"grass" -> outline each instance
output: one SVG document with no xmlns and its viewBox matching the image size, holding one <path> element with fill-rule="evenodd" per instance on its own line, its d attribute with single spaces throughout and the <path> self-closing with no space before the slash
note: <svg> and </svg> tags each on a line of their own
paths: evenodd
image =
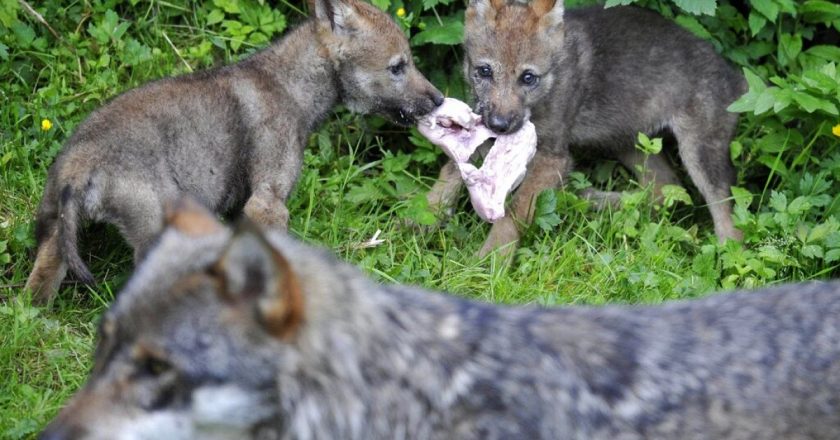
<svg viewBox="0 0 840 440">
<path fill-rule="evenodd" d="M 836 266 L 806 258 L 781 244 L 783 255 L 772 258 L 752 250 L 786 239 L 784 231 L 753 239 L 746 250 L 735 244 L 716 245 L 706 207 L 676 203 L 668 207 L 655 207 L 645 191 L 626 195 L 622 209 L 595 212 L 572 192 L 548 192 L 541 197 L 536 224 L 529 229 L 511 265 L 495 257 L 479 259 L 474 256 L 490 228 L 473 214 L 466 196 L 460 199 L 458 212 L 441 227 L 419 230 L 403 227 L 404 218 L 427 219 L 421 198 L 442 163 L 441 155 L 423 143 L 409 140 L 413 135 L 373 118 L 365 118 L 338 111 L 311 139 L 301 177 L 290 204 L 292 234 L 304 240 L 327 247 L 383 282 L 417 284 L 480 300 L 502 303 L 536 303 L 545 305 L 660 302 L 664 300 L 695 297 L 725 287 L 749 286 L 832 275 Z M 0 431 L 1 438 L 30 437 L 52 418 L 65 400 L 84 382 L 90 363 L 97 320 L 132 270 L 130 251 L 112 229 L 96 225 L 83 236 L 83 258 L 90 263 L 99 282 L 93 289 L 68 283 L 52 308 L 35 308 L 21 288 L 30 270 L 34 251 L 33 220 L 49 165 L 72 130 L 90 111 L 121 91 L 153 79 L 237 58 L 241 52 L 208 48 L 209 42 L 228 37 L 207 27 L 197 13 L 153 2 L 149 8 L 128 9 L 136 15 L 124 35 L 92 45 L 85 27 L 106 23 L 106 14 L 85 15 L 86 7 L 75 3 L 68 6 L 48 5 L 50 16 L 65 20 L 53 25 L 65 30 L 63 42 L 46 41 L 47 31 L 34 22 L 27 22 L 37 37 L 8 50 L 13 62 L 0 69 L 0 144 L 0 296 Z M 635 190 L 626 170 L 600 162 L 572 180 L 579 187 L 591 180 L 609 188 Z M 371 248 L 362 245 L 378 232 L 383 243 Z M 142 46 L 149 49 L 146 60 L 130 64 L 131 56 L 143 58 Z M 762 201 L 770 196 L 771 185 L 758 194 Z M 49 119 L 54 127 L 43 131 L 41 120 Z M 745 128 L 738 139 L 745 140 L 754 133 Z"/>
</svg>

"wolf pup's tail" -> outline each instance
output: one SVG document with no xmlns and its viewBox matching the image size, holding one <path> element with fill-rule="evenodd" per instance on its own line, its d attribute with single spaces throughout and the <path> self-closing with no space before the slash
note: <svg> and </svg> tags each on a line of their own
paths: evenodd
<svg viewBox="0 0 840 440">
<path fill-rule="evenodd" d="M 83 284 L 91 285 L 95 283 L 95 278 L 79 256 L 77 244 L 78 226 L 80 219 L 78 195 L 74 192 L 70 185 L 66 185 L 63 189 L 60 197 L 58 225 L 60 251 L 69 268 Z"/>
</svg>

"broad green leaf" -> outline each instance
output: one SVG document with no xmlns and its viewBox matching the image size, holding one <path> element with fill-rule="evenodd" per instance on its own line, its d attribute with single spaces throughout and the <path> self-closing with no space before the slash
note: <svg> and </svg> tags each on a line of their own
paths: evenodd
<svg viewBox="0 0 840 440">
<path fill-rule="evenodd" d="M 808 198 L 804 196 L 800 196 L 791 201 L 787 209 L 788 212 L 794 215 L 798 215 L 807 211 L 812 207 Z"/>
<path fill-rule="evenodd" d="M 764 261 L 780 264 L 782 264 L 785 262 L 786 258 L 785 254 L 780 251 L 777 247 L 770 245 L 760 246 L 758 254 Z"/>
<path fill-rule="evenodd" d="M 122 36 L 126 31 L 130 27 L 131 23 L 127 21 L 123 21 L 116 26 L 111 34 L 111 38 L 114 40 L 120 40 Z"/>
<path fill-rule="evenodd" d="M 756 74 L 752 71 L 744 67 L 743 71 L 746 79 L 749 85 L 750 92 L 761 92 L 767 87 L 764 81 Z"/>
<path fill-rule="evenodd" d="M 755 11 L 750 11 L 748 18 L 748 25 L 752 36 L 756 36 L 764 27 L 767 23 L 767 19 L 763 16 Z"/>
<path fill-rule="evenodd" d="M 833 62 L 829 62 L 824 65 L 819 71 L 821 74 L 825 75 L 829 78 L 836 78 L 839 80 L 835 84 L 840 88 L 840 76 L 838 76 L 837 65 Z"/>
<path fill-rule="evenodd" d="M 758 115 L 766 112 L 772 108 L 776 102 L 774 94 L 775 87 L 771 87 L 766 89 L 760 94 L 756 100 L 755 104 L 754 113 Z"/>
<path fill-rule="evenodd" d="M 464 28 L 463 23 L 459 20 L 454 20 L 450 21 L 445 21 L 442 25 L 435 23 L 427 25 L 426 29 L 418 33 L 412 37 L 411 42 L 414 45 L 434 44 L 445 45 L 457 45 L 463 43 L 464 33 Z"/>
<path fill-rule="evenodd" d="M 206 16 L 206 24 L 211 25 L 219 23 L 225 19 L 225 15 L 223 11 L 219 9 L 214 9 Z"/>
<path fill-rule="evenodd" d="M 131 38 L 126 43 L 121 58 L 122 62 L 127 65 L 136 65 L 151 59 L 151 49 L 147 46 L 139 42 L 138 40 Z"/>
<path fill-rule="evenodd" d="M 795 92 L 793 96 L 795 101 L 808 113 L 812 113 L 818 110 L 822 110 L 833 115 L 838 115 L 838 110 L 834 104 L 824 99 L 817 98 L 805 92 Z"/>
<path fill-rule="evenodd" d="M 19 9 L 19 2 L 16 0 L 0 0 L 0 23 L 5 27 L 11 27 L 17 20 L 17 12 Z"/>
<path fill-rule="evenodd" d="M 750 3 L 754 9 L 761 13 L 764 17 L 770 21 L 775 23 L 779 12 L 779 6 L 772 0 L 750 0 Z"/>
<path fill-rule="evenodd" d="M 738 99 L 727 107 L 727 111 L 735 113 L 742 113 L 751 112 L 754 110 L 757 97 L 756 95 L 751 93 L 747 93 Z"/>
<path fill-rule="evenodd" d="M 776 4 L 780 6 L 780 11 L 793 16 L 797 16 L 797 6 L 800 4 L 801 0 L 774 0 Z"/>
<path fill-rule="evenodd" d="M 32 27 L 21 21 L 16 21 L 11 27 L 16 39 L 16 41 L 23 49 L 29 48 L 36 36 L 35 32 Z"/>
<path fill-rule="evenodd" d="M 828 24 L 829 23 L 840 18 L 840 6 L 836 2 L 832 2 L 821 0 L 809 0 L 804 2 L 800 9 L 804 20 L 809 22 L 824 23 Z"/>
<path fill-rule="evenodd" d="M 831 263 L 835 261 L 840 260 L 840 249 L 832 249 L 825 253 L 824 260 L 827 263 Z"/>
<path fill-rule="evenodd" d="M 776 46 L 767 41 L 753 41 L 749 43 L 743 47 L 752 59 L 758 59 L 774 52 Z"/>
<path fill-rule="evenodd" d="M 827 95 L 836 90 L 840 87 L 840 85 L 833 75 L 829 75 L 820 71 L 810 70 L 803 73 L 802 78 L 803 83 L 810 88 Z"/>
<path fill-rule="evenodd" d="M 553 190 L 547 190 L 538 195 L 536 202 L 534 217 L 534 222 L 539 228 L 545 232 L 549 231 L 559 224 L 561 220 L 559 216 L 556 212 L 557 203 L 556 192 Z"/>
<path fill-rule="evenodd" d="M 787 209 L 787 198 L 784 193 L 778 192 L 774 190 L 771 193 L 771 195 L 769 203 L 770 207 L 779 212 L 785 212 Z"/>
<path fill-rule="evenodd" d="M 829 222 L 825 222 L 820 224 L 813 227 L 810 231 L 806 240 L 806 242 L 811 243 L 821 241 L 827 237 L 829 233 L 834 232 L 836 229 L 837 225 Z"/>
<path fill-rule="evenodd" d="M 664 198 L 664 203 L 666 207 L 670 207 L 678 202 L 682 202 L 686 205 L 693 205 L 691 198 L 683 186 L 675 185 L 669 185 L 671 184 L 662 186 L 661 191 Z"/>
<path fill-rule="evenodd" d="M 840 62 L 840 47 L 835 46 L 831 45 L 817 45 L 811 47 L 804 52 L 830 61 Z"/>
<path fill-rule="evenodd" d="M 811 258 L 823 258 L 824 253 L 822 247 L 818 245 L 804 245 L 801 249 L 803 256 Z"/>
<path fill-rule="evenodd" d="M 685 11 L 695 15 L 714 15 L 717 7 L 716 0 L 673 0 L 677 6 Z"/>
<path fill-rule="evenodd" d="M 789 106 L 793 103 L 793 91 L 789 89 L 775 89 L 774 91 L 775 101 L 773 109 L 774 113 L 778 113 Z"/>
<path fill-rule="evenodd" d="M 779 38 L 778 52 L 777 54 L 780 63 L 784 66 L 789 64 L 798 56 L 801 51 L 803 44 L 801 35 L 797 34 L 790 34 L 784 33 Z"/>
<path fill-rule="evenodd" d="M 698 37 L 707 40 L 712 40 L 713 38 L 712 34 L 695 18 L 691 16 L 683 15 L 679 15 L 675 20 L 679 25 L 688 30 L 693 34 Z"/>
<path fill-rule="evenodd" d="M 734 140 L 730 144 L 730 159 L 734 162 L 740 157 L 743 152 L 743 145 L 740 141 Z"/>
<path fill-rule="evenodd" d="M 422 0 L 423 8 L 424 11 L 427 11 L 439 5 L 447 5 L 453 0 Z"/>
<path fill-rule="evenodd" d="M 637 136 L 637 143 L 636 148 L 647 154 L 658 154 L 662 149 L 662 138 L 655 138 L 651 139 L 645 133 L 639 132 Z"/>
<path fill-rule="evenodd" d="M 345 200 L 351 203 L 357 204 L 376 200 L 384 198 L 386 195 L 378 185 L 372 180 L 365 180 L 362 184 L 351 187 L 345 196 Z"/>
<path fill-rule="evenodd" d="M 218 7 L 223 9 L 226 13 L 233 14 L 239 14 L 240 12 L 239 2 L 236 0 L 213 0 L 213 4 Z"/>
<path fill-rule="evenodd" d="M 371 3 L 378 8 L 383 11 L 387 11 L 389 8 L 391 4 L 391 0 L 371 0 Z"/>
<path fill-rule="evenodd" d="M 751 192 L 743 188 L 735 186 L 731 186 L 731 193 L 735 201 L 736 205 L 741 206 L 747 208 L 752 204 L 753 196 Z"/>
</svg>

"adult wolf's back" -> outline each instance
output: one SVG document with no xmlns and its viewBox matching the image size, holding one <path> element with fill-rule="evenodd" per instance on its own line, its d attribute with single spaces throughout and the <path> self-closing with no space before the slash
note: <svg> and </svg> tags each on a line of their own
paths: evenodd
<svg viewBox="0 0 840 440">
<path fill-rule="evenodd" d="M 571 147 L 585 147 L 585 151 L 615 157 L 633 171 L 646 158 L 634 148 L 636 133 L 670 129 L 677 139 L 680 157 L 689 175 L 709 205 L 718 239 L 741 238 L 731 219 L 730 187 L 736 178 L 729 157 L 729 143 L 737 125 L 737 116 L 725 110 L 745 89 L 744 79 L 705 42 L 651 11 L 630 7 L 592 8 L 564 11 L 562 0 L 537 0 L 527 3 L 511 0 L 471 0 L 466 16 L 465 72 L 476 98 L 477 108 L 488 127 L 502 134 L 517 130 L 528 116 L 538 128 L 539 150 L 520 189 L 512 199 L 512 218 L 495 224 L 481 252 L 486 252 L 520 238 L 514 221 L 531 222 L 534 198 L 544 189 L 561 186 L 572 167 Z M 654 154 L 647 159 L 647 172 L 638 176 L 642 184 L 652 182 L 657 193 L 662 185 L 679 182 L 666 159 Z M 444 179 L 430 194 L 430 201 L 446 203 L 458 181 Z M 616 194 L 593 192 L 589 195 L 605 202 L 616 199 Z"/>
<path fill-rule="evenodd" d="M 645 307 L 573 307 L 552 309 L 493 305 L 366 279 L 360 271 L 285 236 L 245 229 L 233 234 L 204 211 L 186 203 L 170 217 L 170 224 L 103 317 L 90 379 L 45 431 L 43 439 L 407 439 L 714 440 L 840 439 L 840 287 L 839 283 L 810 283 Z"/>
<path fill-rule="evenodd" d="M 166 201 L 187 193 L 220 214 L 244 209 L 245 214 L 258 223 L 285 228 L 289 214 L 284 204 L 298 178 L 307 137 L 338 101 L 357 112 L 383 114 L 406 126 L 441 103 L 444 97 L 416 70 L 404 32 L 385 14 L 371 5 L 358 0 L 314 0 L 315 16 L 269 47 L 237 64 L 184 76 L 160 80 L 125 93 L 90 115 L 77 129 L 50 170 L 38 215 L 38 255 L 27 285 L 41 302 L 52 297 L 69 266 L 83 282 L 93 278 L 76 252 L 76 233 L 83 220 L 104 221 L 116 225 L 139 257 L 162 227 L 161 205 Z"/>
</svg>

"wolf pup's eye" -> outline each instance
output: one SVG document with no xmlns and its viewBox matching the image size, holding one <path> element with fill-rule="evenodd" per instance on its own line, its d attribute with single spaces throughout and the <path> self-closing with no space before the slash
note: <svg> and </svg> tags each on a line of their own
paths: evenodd
<svg viewBox="0 0 840 440">
<path fill-rule="evenodd" d="M 478 66 L 476 70 L 477 73 L 479 77 L 484 78 L 491 78 L 493 77 L 493 73 L 492 69 L 488 66 L 486 65 L 482 65 L 484 66 Z"/>
<path fill-rule="evenodd" d="M 405 73 L 406 63 L 405 61 L 400 61 L 400 62 L 394 65 L 389 66 L 388 69 L 393 75 L 397 76 L 401 75 Z"/>
<path fill-rule="evenodd" d="M 520 80 L 523 84 L 528 86 L 532 86 L 536 85 L 539 81 L 539 76 L 530 71 L 526 71 L 521 75 Z"/>
</svg>

